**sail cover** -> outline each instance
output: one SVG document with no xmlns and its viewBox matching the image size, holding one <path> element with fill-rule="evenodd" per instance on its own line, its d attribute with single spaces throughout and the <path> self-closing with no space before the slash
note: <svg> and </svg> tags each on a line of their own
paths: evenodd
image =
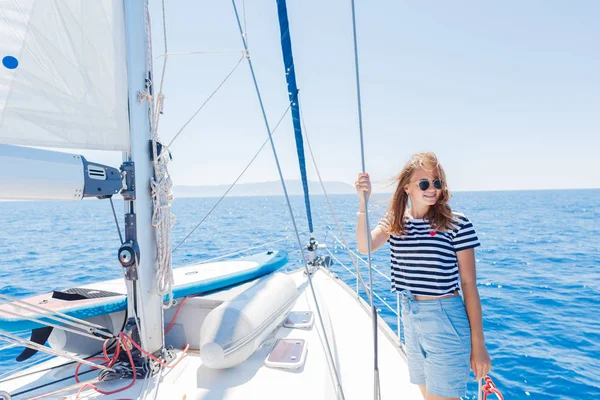
<svg viewBox="0 0 600 400">
<path fill-rule="evenodd" d="M 125 32 L 123 1 L 107 0 L 0 0 L 0 143 L 51 147 L 106 150 L 129 150 L 129 134 Z"/>
</svg>

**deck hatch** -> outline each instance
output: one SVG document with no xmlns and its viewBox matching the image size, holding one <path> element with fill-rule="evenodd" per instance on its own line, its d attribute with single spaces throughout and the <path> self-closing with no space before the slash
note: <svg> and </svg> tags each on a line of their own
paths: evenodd
<svg viewBox="0 0 600 400">
<path fill-rule="evenodd" d="M 311 329 L 314 323 L 314 316 L 312 311 L 294 311 L 290 312 L 283 325 L 285 327 L 290 328 Z"/>
<path fill-rule="evenodd" d="M 304 339 L 296 339 L 282 338 L 277 340 L 269 355 L 265 361 L 265 365 L 273 368 L 296 369 L 303 367 L 306 361 L 307 347 Z"/>
</svg>

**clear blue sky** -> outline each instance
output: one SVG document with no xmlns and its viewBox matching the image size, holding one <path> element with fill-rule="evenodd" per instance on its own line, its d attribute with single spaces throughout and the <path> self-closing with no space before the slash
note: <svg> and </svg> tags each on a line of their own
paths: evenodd
<svg viewBox="0 0 600 400">
<path fill-rule="evenodd" d="M 445 167 L 452 190 L 486 190 L 600 187 L 600 1 L 510 0 L 499 2 L 449 1 L 356 1 L 367 170 L 375 181 L 384 181 L 398 172 L 411 153 L 426 150 L 435 151 Z M 301 105 L 323 179 L 352 183 L 361 167 L 354 73 L 350 0 L 288 0 L 288 8 Z M 171 170 L 176 185 L 228 184 L 234 180 L 267 137 L 246 61 L 174 143 Z M 240 58 L 240 53 L 170 57 L 164 89 L 167 98 L 161 125 L 161 135 L 167 142 L 222 80 Z M 167 1 L 167 24 L 169 52 L 242 49 L 231 2 L 203 0 L 191 2 Z M 248 0 L 245 5 L 250 49 L 271 126 L 275 124 L 288 105 L 275 0 Z M 290 115 L 276 134 L 276 142 L 286 178 L 299 179 Z M 266 147 L 242 182 L 278 180 L 270 147 Z M 151 0 L 155 57 L 162 53 L 162 29 L 159 1 Z M 309 166 L 309 179 L 317 180 L 313 166 Z M 161 61 L 156 60 L 155 71 L 160 73 Z"/>
</svg>

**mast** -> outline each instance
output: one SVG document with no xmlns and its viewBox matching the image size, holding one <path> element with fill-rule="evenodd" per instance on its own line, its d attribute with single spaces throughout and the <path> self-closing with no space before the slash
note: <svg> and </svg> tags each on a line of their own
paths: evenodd
<svg viewBox="0 0 600 400">
<path fill-rule="evenodd" d="M 128 312 L 130 317 L 137 315 L 138 319 L 140 343 L 143 349 L 151 353 L 159 351 L 163 346 L 163 325 L 162 297 L 157 291 L 156 286 L 158 265 L 156 236 L 152 221 L 153 204 L 151 195 L 150 182 L 154 174 L 151 153 L 151 103 L 145 101 L 138 101 L 139 93 L 146 92 L 150 76 L 149 49 L 146 14 L 146 0 L 123 0 L 125 15 L 128 87 L 130 136 L 130 153 L 125 155 L 126 161 L 133 162 L 133 172 L 134 198 L 126 196 L 125 207 L 126 237 L 125 242 L 130 242 L 135 250 L 139 250 L 139 259 L 132 267 L 126 268 L 126 275 L 128 291 Z M 120 251 L 120 259 L 122 263 L 127 254 Z"/>
</svg>

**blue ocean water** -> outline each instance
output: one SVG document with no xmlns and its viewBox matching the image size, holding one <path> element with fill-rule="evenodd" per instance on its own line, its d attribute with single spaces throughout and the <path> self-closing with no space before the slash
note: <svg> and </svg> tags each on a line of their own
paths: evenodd
<svg viewBox="0 0 600 400">
<path fill-rule="evenodd" d="M 465 213 L 473 222 L 483 245 L 476 250 L 479 289 L 482 301 L 486 340 L 493 363 L 492 377 L 507 399 L 600 399 L 600 190 L 569 190 L 565 191 L 474 192 L 456 193 L 451 203 L 454 209 Z M 14 296 L 26 296 L 122 276 L 116 256 L 119 240 L 108 200 L 77 202 L 1 202 L 0 212 L 4 217 L 0 237 L 0 278 L 2 293 Z M 174 254 L 174 265 L 179 266 L 285 238 L 270 247 L 292 251 L 291 269 L 301 263 L 284 197 L 227 198 Z M 173 241 L 176 245 L 189 233 L 216 202 L 216 198 L 184 198 L 175 200 L 173 208 L 178 220 L 174 228 Z M 324 239 L 335 255 L 344 261 L 348 260 L 346 253 L 333 239 L 333 235 L 339 236 L 324 196 L 313 196 L 311 201 L 317 238 Z M 337 195 L 330 198 L 350 245 L 354 249 L 357 202 L 355 195 Z M 14 358 L 21 350 L 11 347 L 0 352 L 0 376 L 15 368 Z M 395 308 L 395 298 L 386 279 L 374 273 L 376 292 Z M 300 232 L 307 231 L 303 197 L 294 196 L 291 200 Z M 389 276 L 389 255 L 385 248 L 374 253 L 373 263 Z M 374 197 L 371 208 L 374 222 L 384 212 L 386 197 Z M 378 301 L 381 314 L 392 328 L 396 330 L 396 317 L 385 305 Z M 355 279 L 338 264 L 331 267 L 354 288 Z M 476 398 L 476 384 L 470 383 L 468 398 Z M 307 235 L 303 232 L 302 239 L 306 243 Z"/>
</svg>

